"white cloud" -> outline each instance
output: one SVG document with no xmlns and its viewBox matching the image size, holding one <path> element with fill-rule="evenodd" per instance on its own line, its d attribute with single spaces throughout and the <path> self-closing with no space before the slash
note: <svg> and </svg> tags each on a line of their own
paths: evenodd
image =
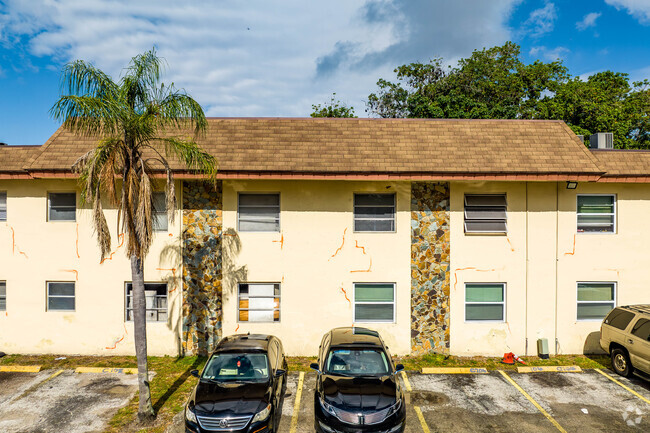
<svg viewBox="0 0 650 433">
<path fill-rule="evenodd" d="M 554 27 L 554 23 L 557 18 L 557 10 L 554 4 L 549 2 L 542 8 L 537 9 L 531 12 L 528 19 L 523 23 L 523 31 L 534 37 L 539 37 L 546 33 L 551 32 Z"/>
<path fill-rule="evenodd" d="M 606 3 L 617 8 L 618 10 L 622 9 L 626 9 L 628 13 L 632 15 L 638 19 L 641 24 L 650 25 L 650 1 L 646 0 L 605 0 Z"/>
<path fill-rule="evenodd" d="M 548 48 L 544 46 L 535 46 L 529 51 L 529 55 L 534 56 L 538 56 L 538 58 L 543 58 L 550 61 L 563 60 L 566 54 L 567 54 L 571 51 L 568 48 L 560 46 L 553 48 Z"/>
<path fill-rule="evenodd" d="M 522 0 L 509 0 L 450 2 L 446 0 L 333 0 L 327 2 L 306 2 L 302 0 L 199 1 L 155 0 L 122 0 L 110 2 L 95 0 L 6 0 L 0 7 L 0 44 L 20 50 L 24 46 L 30 55 L 51 57 L 57 67 L 64 62 L 79 58 L 90 61 L 116 78 L 131 57 L 155 46 L 170 65 L 163 80 L 185 89 L 203 105 L 209 116 L 307 116 L 311 111 L 311 105 L 325 102 L 334 90 L 340 99 L 356 108 L 357 114 L 363 114 L 365 97 L 375 89 L 375 82 L 380 77 L 390 78 L 394 67 L 405 62 L 424 61 L 440 55 L 450 61 L 468 55 L 472 49 L 503 43 L 510 38 L 511 32 L 506 23 L 513 8 Z"/>
<path fill-rule="evenodd" d="M 584 18 L 576 23 L 576 28 L 580 31 L 586 30 L 586 29 L 590 27 L 594 27 L 596 24 L 596 20 L 603 14 L 599 13 L 593 12 L 585 15 Z"/>
</svg>

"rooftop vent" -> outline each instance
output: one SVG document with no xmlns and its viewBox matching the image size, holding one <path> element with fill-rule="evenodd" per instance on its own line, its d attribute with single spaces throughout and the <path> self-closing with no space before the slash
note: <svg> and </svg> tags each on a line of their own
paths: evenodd
<svg viewBox="0 0 650 433">
<path fill-rule="evenodd" d="M 614 149 L 613 142 L 613 133 L 597 133 L 592 135 L 591 135 L 589 140 L 591 149 Z"/>
<path fill-rule="evenodd" d="M 577 135 L 577 136 L 584 144 L 585 139 L 584 141 L 584 135 Z"/>
</svg>

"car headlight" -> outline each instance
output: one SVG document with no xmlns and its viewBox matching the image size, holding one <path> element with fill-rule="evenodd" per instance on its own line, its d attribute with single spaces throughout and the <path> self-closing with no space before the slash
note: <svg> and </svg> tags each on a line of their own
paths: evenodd
<svg viewBox="0 0 650 433">
<path fill-rule="evenodd" d="M 269 418 L 271 412 L 271 408 L 272 408 L 271 404 L 268 404 L 266 408 L 259 412 L 255 415 L 252 421 L 253 423 L 261 421 L 264 421 Z"/>
<path fill-rule="evenodd" d="M 395 413 L 399 411 L 401 407 L 402 402 L 401 399 L 398 399 L 396 403 L 391 407 L 390 408 L 387 414 L 387 416 L 390 416 Z"/>
<path fill-rule="evenodd" d="M 185 411 L 185 419 L 188 421 L 196 424 L 197 423 L 197 419 L 195 414 L 193 410 L 188 406 L 186 406 Z"/>
<path fill-rule="evenodd" d="M 336 411 L 334 407 L 324 401 L 323 397 L 319 398 L 319 401 L 323 410 L 332 415 L 336 417 L 338 417 Z"/>
</svg>

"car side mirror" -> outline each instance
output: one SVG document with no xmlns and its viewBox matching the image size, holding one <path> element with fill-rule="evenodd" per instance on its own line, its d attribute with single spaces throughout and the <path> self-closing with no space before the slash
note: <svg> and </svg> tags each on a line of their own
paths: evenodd
<svg viewBox="0 0 650 433">
<path fill-rule="evenodd" d="M 191 370 L 190 373 L 193 376 L 199 378 L 199 371 L 197 370 Z"/>
<path fill-rule="evenodd" d="M 310 368 L 314 370 L 319 373 L 320 373 L 319 366 L 317 363 L 311 363 L 310 366 Z"/>
<path fill-rule="evenodd" d="M 286 370 L 281 369 L 277 369 L 275 372 L 275 377 L 278 378 L 286 374 Z"/>
<path fill-rule="evenodd" d="M 401 371 L 404 371 L 405 368 L 404 368 L 403 364 L 397 364 L 395 367 L 395 373 L 397 373 Z"/>
</svg>

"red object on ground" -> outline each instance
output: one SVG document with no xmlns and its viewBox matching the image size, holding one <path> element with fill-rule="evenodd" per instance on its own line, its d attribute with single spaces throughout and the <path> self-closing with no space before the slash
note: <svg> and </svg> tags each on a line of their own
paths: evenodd
<svg viewBox="0 0 650 433">
<path fill-rule="evenodd" d="M 515 363 L 515 357 L 514 353 L 510 352 L 511 353 L 504 353 L 504 356 L 501 362 L 505 364 L 512 365 L 516 364 Z"/>
<path fill-rule="evenodd" d="M 515 355 L 514 356 L 514 360 L 515 360 L 525 365 L 527 364 L 519 357 Z"/>
</svg>

